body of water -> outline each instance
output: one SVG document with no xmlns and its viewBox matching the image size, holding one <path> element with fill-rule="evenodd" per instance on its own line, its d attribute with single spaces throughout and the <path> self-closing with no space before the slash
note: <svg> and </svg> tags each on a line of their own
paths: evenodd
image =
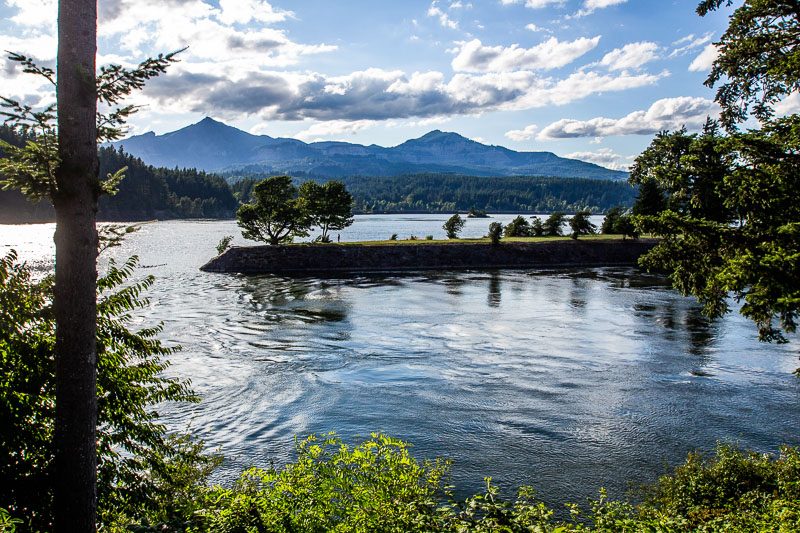
<svg viewBox="0 0 800 533">
<path fill-rule="evenodd" d="M 164 321 L 163 341 L 184 346 L 173 358 L 169 373 L 190 379 L 204 401 L 196 405 L 166 405 L 161 409 L 166 423 L 175 430 L 190 427 L 231 459 L 219 477 L 226 480 L 250 464 L 283 463 L 293 458 L 293 436 L 335 430 L 347 441 L 379 430 L 414 443 L 414 456 L 450 458 L 461 497 L 481 490 L 484 476 L 491 476 L 508 496 L 520 485 L 532 485 L 551 506 L 567 501 L 582 502 L 603 486 L 619 497 L 629 482 L 651 482 L 695 449 L 711 450 L 719 439 L 738 439 L 743 446 L 775 454 L 780 444 L 800 445 L 799 382 L 791 373 L 798 365 L 796 345 L 759 344 L 754 325 L 735 314 L 713 323 L 703 318 L 697 303 L 674 292 L 664 278 L 632 269 L 449 271 L 330 278 L 226 275 L 199 272 L 223 235 L 237 234 L 234 244 L 245 244 L 233 221 L 170 221 L 148 224 L 106 255 L 122 260 L 135 253 L 141 258 L 140 275 L 153 274 L 157 281 L 149 293 L 152 304 L 137 320 L 143 327 Z M 430 235 L 441 239 L 446 215 L 378 215 L 356 217 L 356 224 L 341 233 L 342 241 Z M 0 252 L 12 247 L 42 272 L 52 267 L 52 225 L 0 226 Z M 512 214 L 493 219 L 469 219 L 462 236 L 481 236 L 492 221 L 508 222 Z"/>
</svg>

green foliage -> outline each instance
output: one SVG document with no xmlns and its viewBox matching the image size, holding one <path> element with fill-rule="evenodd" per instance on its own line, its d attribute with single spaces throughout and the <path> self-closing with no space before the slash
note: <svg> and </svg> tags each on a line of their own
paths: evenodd
<svg viewBox="0 0 800 533">
<path fill-rule="evenodd" d="M 800 303 L 800 210 L 795 193 L 800 187 L 800 116 L 793 116 L 765 123 L 762 129 L 715 138 L 716 150 L 726 156 L 727 168 L 714 185 L 713 191 L 726 210 L 737 214 L 738 224 L 715 220 L 716 208 L 706 217 L 702 202 L 697 202 L 690 194 L 683 203 L 699 206 L 693 209 L 667 210 L 657 216 L 634 217 L 640 230 L 663 236 L 662 242 L 641 260 L 645 267 L 669 271 L 675 286 L 683 293 L 695 295 L 704 306 L 704 313 L 716 318 L 728 311 L 728 294 L 744 302 L 740 313 L 757 323 L 761 340 L 786 340 L 781 331 L 795 332 Z M 700 173 L 702 169 L 680 167 L 687 173 Z M 707 142 L 701 138 L 691 138 L 690 142 Z M 686 165 L 699 166 L 695 160 Z"/>
<path fill-rule="evenodd" d="M 519 215 L 506 225 L 504 231 L 505 237 L 528 237 L 532 235 L 531 227 L 529 222 L 525 218 Z"/>
<path fill-rule="evenodd" d="M 410 456 L 407 444 L 383 435 L 374 434 L 368 439 L 351 448 L 330 433 L 319 438 L 312 436 L 296 444 L 297 460 L 283 469 L 253 469 L 246 471 L 231 490 L 218 488 L 210 492 L 209 499 L 215 506 L 205 514 L 204 530 L 222 533 L 246 531 L 303 532 L 350 531 L 427 531 L 434 525 L 432 517 L 442 493 L 441 489 L 449 464 L 437 461 L 418 462 Z"/>
<path fill-rule="evenodd" d="M 675 469 L 672 475 L 662 477 L 657 484 L 647 490 L 641 514 L 646 519 L 666 516 L 683 525 L 686 530 L 721 531 L 799 531 L 800 525 L 800 456 L 796 448 L 783 447 L 779 458 L 767 455 L 744 451 L 729 443 L 718 444 L 715 456 L 707 459 L 700 454 L 690 454 L 685 463 Z"/>
<path fill-rule="evenodd" d="M 168 366 L 164 358 L 176 350 L 162 345 L 157 338 L 161 326 L 131 331 L 132 312 L 149 304 L 142 294 L 153 282 L 152 276 L 134 283 L 128 281 L 136 265 L 136 257 L 119 266 L 111 262 L 107 274 L 98 280 L 98 323 L 97 336 L 98 358 L 98 496 L 101 522 L 117 514 L 134 514 L 158 507 L 158 499 L 170 499 L 174 488 L 159 484 L 157 474 L 164 476 L 171 462 L 180 461 L 198 468 L 212 460 L 201 455 L 199 448 L 177 446 L 160 423 L 154 406 L 165 401 L 197 401 L 187 382 L 162 375 Z M 12 252 L 0 260 L 0 359 L 0 470 L 4 476 L 0 488 L 0 508 L 7 508 L 15 518 L 22 519 L 29 530 L 48 530 L 52 501 L 51 484 L 53 454 L 52 443 L 55 397 L 55 364 L 54 359 L 55 327 L 51 304 L 53 279 L 32 282 L 29 267 L 16 262 L 16 255 Z"/>
<path fill-rule="evenodd" d="M 596 226 L 589 221 L 590 212 L 586 211 L 582 211 L 575 214 L 569 221 L 569 225 L 572 230 L 571 238 L 576 239 L 581 235 L 596 234 Z"/>
<path fill-rule="evenodd" d="M 462 501 L 453 501 L 447 485 L 449 464 L 438 460 L 419 462 L 409 454 L 409 445 L 378 433 L 352 447 L 341 442 L 333 433 L 296 442 L 297 460 L 283 468 L 249 469 L 229 488 L 216 487 L 207 489 L 192 483 L 164 505 L 173 509 L 171 522 L 145 517 L 140 525 L 128 529 L 137 532 L 175 531 L 212 532 L 398 532 L 432 531 L 447 532 L 627 533 L 730 532 L 740 533 L 764 531 L 800 532 L 800 452 L 795 448 L 782 448 L 780 458 L 741 450 L 730 444 L 718 444 L 715 455 L 705 460 L 701 454 L 693 454 L 670 475 L 663 476 L 654 486 L 642 488 L 642 504 L 610 500 L 602 488 L 597 499 L 589 499 L 586 507 L 568 503 L 569 519 L 555 520 L 553 511 L 536 499 L 531 487 L 522 487 L 514 500 L 505 500 L 487 477 L 485 490 Z"/>
<path fill-rule="evenodd" d="M 685 128 L 673 133 L 660 132 L 645 151 L 637 157 L 631 171 L 629 182 L 639 185 L 639 195 L 633 209 L 634 215 L 656 215 L 668 208 L 678 213 L 696 217 L 701 217 L 723 223 L 732 221 L 736 213 L 724 205 L 724 200 L 717 189 L 735 159 L 735 155 L 720 149 L 722 140 L 715 122 L 708 119 L 701 134 L 686 135 Z"/>
<path fill-rule="evenodd" d="M 530 218 L 533 220 L 530 224 L 530 231 L 531 235 L 535 237 L 541 237 L 544 233 L 544 227 L 542 221 L 538 217 L 534 216 Z"/>
<path fill-rule="evenodd" d="M 498 222 L 493 222 L 489 224 L 488 234 L 491 244 L 495 245 L 499 245 L 500 241 L 503 231 L 503 225 Z"/>
<path fill-rule="evenodd" d="M 433 240 L 433 235 L 426 235 L 425 238 L 425 240 Z"/>
<path fill-rule="evenodd" d="M 602 223 L 600 231 L 603 234 L 610 234 L 615 233 L 614 227 L 618 220 L 623 216 L 625 211 L 622 206 L 615 206 L 607 212 Z"/>
<path fill-rule="evenodd" d="M 445 231 L 448 238 L 450 239 L 454 239 L 458 238 L 458 235 L 462 230 L 465 224 L 465 222 L 457 212 L 447 220 L 442 227 Z"/>
<path fill-rule="evenodd" d="M 755 117 L 762 121 L 769 119 L 773 114 L 772 106 L 783 97 L 800 90 L 800 51 L 797 46 L 800 42 L 800 12 L 795 2 L 782 0 L 751 0 L 746 2 L 733 13 L 727 30 L 717 44 L 719 54 L 705 83 L 709 88 L 724 80 L 717 90 L 715 101 L 722 107 L 721 120 L 729 130 L 746 119 L 751 108 Z M 702 0 L 696 11 L 702 16 L 724 4 L 731 5 L 733 0 Z"/>
<path fill-rule="evenodd" d="M 222 237 L 216 247 L 216 250 L 219 256 L 220 255 L 230 248 L 232 239 L 233 240 L 234 236 L 230 235 Z"/>
<path fill-rule="evenodd" d="M 329 181 L 322 185 L 312 181 L 302 183 L 299 189 L 299 202 L 310 222 L 311 226 L 319 227 L 321 231 L 320 242 L 330 242 L 329 231 L 341 231 L 353 223 L 352 209 L 353 197 L 346 189 L 344 183 L 337 181 Z"/>
<path fill-rule="evenodd" d="M 237 212 L 237 223 L 243 230 L 242 235 L 248 239 L 265 242 L 272 245 L 276 245 L 291 242 L 294 237 L 306 237 L 312 221 L 307 215 L 297 195 L 298 191 L 292 184 L 292 179 L 288 176 L 275 176 L 257 183 L 253 190 L 256 197 L 255 203 L 242 205 Z"/>
<path fill-rule="evenodd" d="M 542 232 L 544 236 L 559 236 L 563 235 L 562 227 L 566 222 L 566 214 L 558 211 L 551 214 L 542 225 Z"/>
<path fill-rule="evenodd" d="M 390 236 L 389 240 L 394 241 L 396 241 L 398 236 L 396 233 L 394 233 Z"/>
<path fill-rule="evenodd" d="M 7 510 L 0 508 L 0 533 L 15 533 L 17 525 L 22 523 L 21 519 L 12 518 L 9 514 Z"/>
</svg>

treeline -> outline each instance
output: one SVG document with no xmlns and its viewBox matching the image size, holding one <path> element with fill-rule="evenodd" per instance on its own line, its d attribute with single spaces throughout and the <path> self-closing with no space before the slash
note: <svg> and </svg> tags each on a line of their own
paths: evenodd
<svg viewBox="0 0 800 533">
<path fill-rule="evenodd" d="M 464 175 L 450 175 L 426 173 L 391 177 L 358 176 L 339 178 L 353 196 L 355 212 L 368 213 L 414 211 L 421 212 L 443 212 L 466 211 L 472 208 L 494 212 L 535 212 L 540 213 L 589 211 L 596 214 L 603 213 L 616 206 L 632 207 L 638 191 L 626 182 L 580 178 L 565 178 L 530 176 L 488 178 Z M 258 176 L 245 178 L 229 175 L 228 180 L 235 196 L 242 201 L 249 201 L 253 185 L 258 180 L 268 176 Z M 300 181 L 305 181 L 309 178 L 296 178 Z"/>
<path fill-rule="evenodd" d="M 98 221 L 126 221 L 180 218 L 232 218 L 239 205 L 227 184 L 220 176 L 193 169 L 176 169 L 157 168 L 146 164 L 140 159 L 110 147 L 103 147 L 99 149 L 100 176 L 104 177 L 126 166 L 125 177 L 119 184 L 117 194 L 101 196 L 98 207 Z M 0 191 L 0 223 L 20 223 L 53 221 L 55 217 L 53 207 L 46 200 L 35 204 L 28 202 L 22 194 L 16 191 Z M 0 126 L 0 139 L 18 147 L 28 139 L 6 126 Z M 4 155 L 0 150 L 0 158 Z"/>
</svg>

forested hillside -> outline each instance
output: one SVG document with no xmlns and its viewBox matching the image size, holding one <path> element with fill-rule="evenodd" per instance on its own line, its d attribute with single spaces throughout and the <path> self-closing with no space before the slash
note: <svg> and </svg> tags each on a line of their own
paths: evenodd
<svg viewBox="0 0 800 533">
<path fill-rule="evenodd" d="M 573 212 L 587 209 L 595 213 L 602 213 L 617 205 L 632 207 L 637 191 L 626 182 L 578 178 L 565 178 L 530 176 L 488 178 L 464 175 L 450 175 L 426 173 L 391 177 L 375 177 L 359 176 L 340 178 L 354 198 L 356 212 L 370 213 L 408 211 L 427 212 L 443 212 L 466 211 L 471 207 L 481 210 L 500 212 L 530 212 L 547 213 L 555 211 Z M 227 177 L 235 196 L 241 201 L 250 201 L 250 192 L 254 183 L 267 175 L 242 179 L 232 176 Z M 299 182 L 310 178 L 298 178 Z"/>
<path fill-rule="evenodd" d="M 112 174 L 123 167 L 128 167 L 115 195 L 101 197 L 99 203 L 98 221 L 126 221 L 179 218 L 230 218 L 235 214 L 238 204 L 224 180 L 216 175 L 192 169 L 173 169 L 157 168 L 144 164 L 141 160 L 121 151 L 110 147 L 99 149 L 100 175 Z M 0 223 L 20 223 L 54 221 L 54 212 L 49 202 L 43 201 L 37 204 L 30 203 L 18 191 L 0 191 Z M 27 139 L 5 126 L 0 126 L 0 139 L 14 145 L 19 145 Z"/>
</svg>

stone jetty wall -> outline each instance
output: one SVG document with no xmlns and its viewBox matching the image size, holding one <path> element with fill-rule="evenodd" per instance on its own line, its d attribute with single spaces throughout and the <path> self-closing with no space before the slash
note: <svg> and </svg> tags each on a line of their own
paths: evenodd
<svg viewBox="0 0 800 533">
<path fill-rule="evenodd" d="M 374 272 L 381 271 L 451 269 L 583 267 L 636 265 L 638 257 L 653 247 L 657 241 L 651 239 L 621 240 L 563 240 L 528 243 L 503 243 L 497 246 L 486 243 L 435 243 L 376 245 L 338 244 L 320 244 L 273 246 L 233 247 L 202 266 L 201 270 L 208 272 L 253 274 L 274 273 Z"/>
</svg>

